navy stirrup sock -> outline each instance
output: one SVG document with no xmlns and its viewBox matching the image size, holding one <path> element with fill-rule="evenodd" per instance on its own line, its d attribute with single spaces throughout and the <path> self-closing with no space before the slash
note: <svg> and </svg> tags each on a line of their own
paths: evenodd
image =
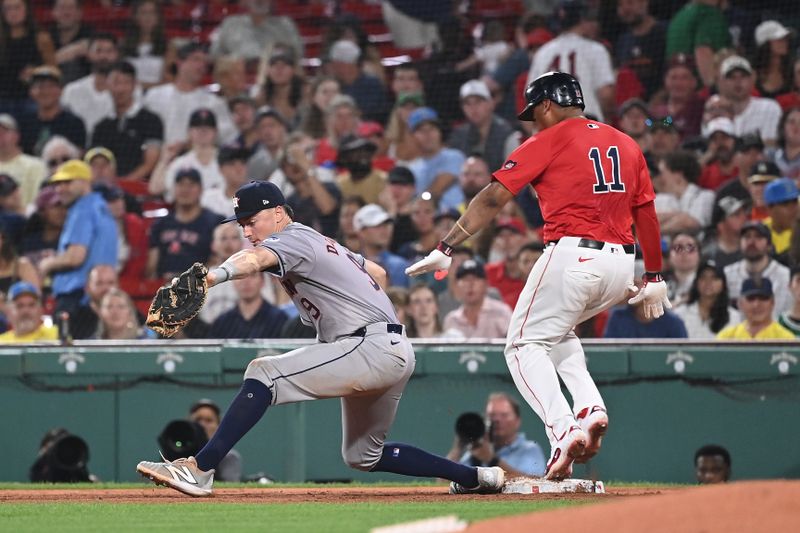
<svg viewBox="0 0 800 533">
<path fill-rule="evenodd" d="M 221 461 L 239 440 L 259 421 L 272 401 L 272 393 L 266 385 L 256 379 L 246 379 L 224 416 L 216 432 L 195 458 L 200 469 L 206 471 L 216 468 Z"/>
<path fill-rule="evenodd" d="M 376 472 L 380 471 L 419 477 L 435 477 L 452 480 L 465 487 L 476 487 L 478 483 L 476 468 L 457 463 L 407 444 L 392 442 L 385 442 L 381 458 L 371 471 Z"/>
</svg>

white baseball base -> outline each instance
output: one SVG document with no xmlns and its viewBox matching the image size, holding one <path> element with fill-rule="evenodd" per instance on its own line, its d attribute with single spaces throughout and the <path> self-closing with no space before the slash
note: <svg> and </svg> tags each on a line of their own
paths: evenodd
<svg viewBox="0 0 800 533">
<path fill-rule="evenodd" d="M 597 481 L 578 479 L 568 479 L 561 481 L 552 481 L 539 478 L 518 477 L 506 481 L 502 490 L 503 494 L 546 494 L 569 493 L 590 493 L 601 494 L 606 492 L 602 481 Z"/>
</svg>

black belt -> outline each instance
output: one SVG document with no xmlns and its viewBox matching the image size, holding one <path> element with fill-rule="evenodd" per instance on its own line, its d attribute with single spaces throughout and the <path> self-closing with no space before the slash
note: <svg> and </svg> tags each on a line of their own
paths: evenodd
<svg viewBox="0 0 800 533">
<path fill-rule="evenodd" d="M 607 243 L 606 242 L 583 238 L 579 241 L 578 246 L 581 247 L 599 250 L 602 250 Z M 622 247 L 624 251 L 628 254 L 635 254 L 635 244 L 623 244 Z M 556 239 L 547 243 L 549 245 L 558 243 L 560 239 Z"/>
<path fill-rule="evenodd" d="M 403 325 L 399 324 L 387 323 L 387 332 L 392 333 L 403 334 Z M 355 337 L 364 337 L 367 331 L 367 327 L 365 326 L 356 330 L 348 336 Z"/>
</svg>

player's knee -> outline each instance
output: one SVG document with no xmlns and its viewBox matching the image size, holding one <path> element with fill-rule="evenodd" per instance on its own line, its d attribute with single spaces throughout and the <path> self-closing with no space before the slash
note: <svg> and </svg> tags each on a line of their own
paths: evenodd
<svg viewBox="0 0 800 533">
<path fill-rule="evenodd" d="M 272 385 L 272 381 L 269 376 L 274 375 L 273 371 L 273 365 L 269 357 L 262 357 L 253 360 L 249 363 L 244 374 L 244 379 L 254 379 L 265 383 L 268 387 Z"/>
<path fill-rule="evenodd" d="M 372 470 L 381 457 L 366 456 L 359 453 L 349 452 L 343 449 L 342 456 L 346 465 L 353 469 L 366 472 Z"/>
</svg>

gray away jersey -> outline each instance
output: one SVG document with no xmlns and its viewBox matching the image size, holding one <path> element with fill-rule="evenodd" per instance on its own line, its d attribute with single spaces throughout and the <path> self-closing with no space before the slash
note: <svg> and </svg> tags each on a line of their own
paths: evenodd
<svg viewBox="0 0 800 533">
<path fill-rule="evenodd" d="M 300 223 L 293 222 L 283 230 L 262 241 L 261 245 L 276 254 L 279 265 L 266 271 L 280 279 L 282 284 L 300 313 L 303 322 L 314 327 L 321 342 L 333 342 L 337 337 L 345 336 L 366 325 L 378 322 L 396 323 L 398 319 L 388 297 L 378 284 L 366 271 L 364 258 L 341 245 L 337 242 Z"/>
</svg>

